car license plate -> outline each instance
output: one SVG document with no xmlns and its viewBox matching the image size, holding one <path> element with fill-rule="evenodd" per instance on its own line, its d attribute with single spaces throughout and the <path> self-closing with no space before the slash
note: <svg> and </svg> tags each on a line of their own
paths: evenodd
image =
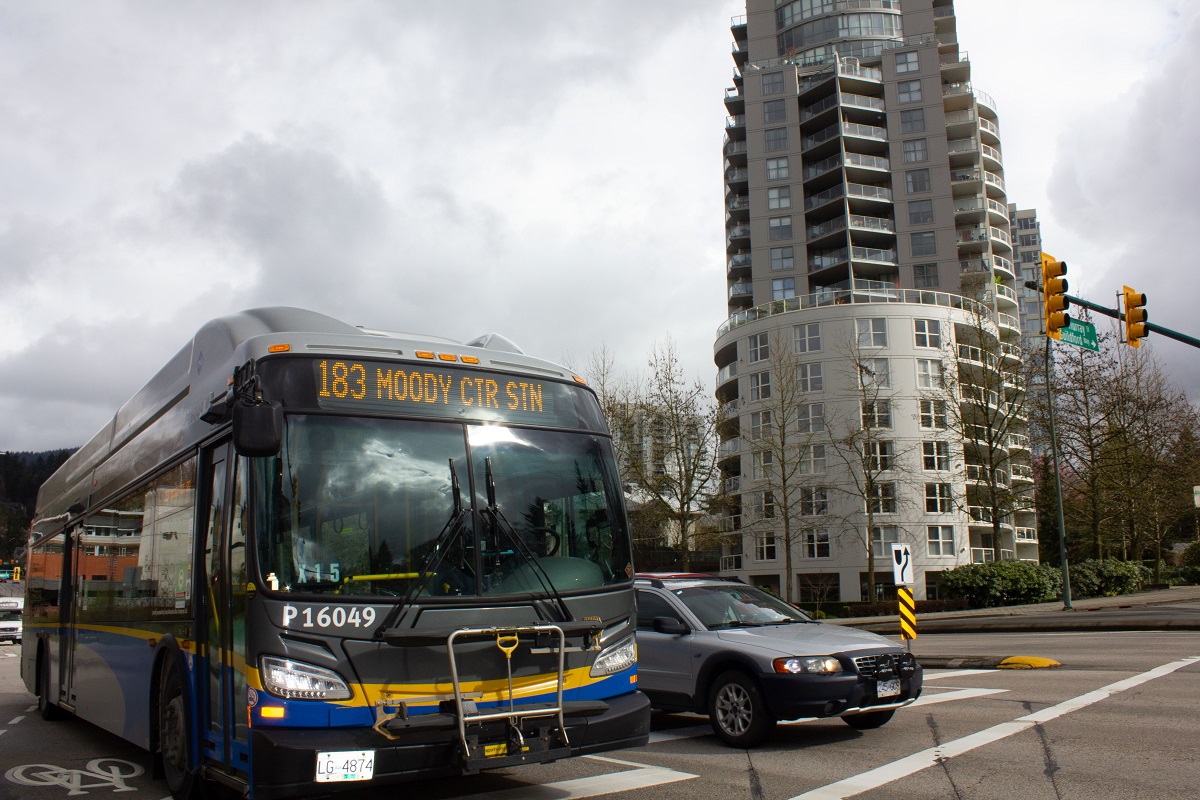
<svg viewBox="0 0 1200 800">
<path fill-rule="evenodd" d="M 374 758 L 374 750 L 369 751 L 338 751 L 317 753 L 316 769 L 315 782 L 338 782 L 370 780 L 373 776 Z"/>
<path fill-rule="evenodd" d="M 900 679 L 892 679 L 877 682 L 877 697 L 882 698 L 891 697 L 899 695 L 901 691 Z"/>
</svg>

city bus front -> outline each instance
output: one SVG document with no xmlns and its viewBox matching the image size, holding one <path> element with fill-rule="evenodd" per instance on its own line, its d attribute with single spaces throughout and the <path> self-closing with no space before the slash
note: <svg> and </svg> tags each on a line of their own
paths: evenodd
<svg viewBox="0 0 1200 800">
<path fill-rule="evenodd" d="M 254 795 L 271 797 L 380 782 L 543 762 L 647 742 L 649 723 L 648 701 L 637 690 L 630 540 L 611 443 L 594 395 L 579 385 L 473 369 L 281 357 L 259 363 L 257 379 L 265 398 L 278 397 L 284 411 L 279 452 L 242 460 L 249 467 L 245 571 L 232 582 L 245 588 L 244 681 Z"/>
</svg>

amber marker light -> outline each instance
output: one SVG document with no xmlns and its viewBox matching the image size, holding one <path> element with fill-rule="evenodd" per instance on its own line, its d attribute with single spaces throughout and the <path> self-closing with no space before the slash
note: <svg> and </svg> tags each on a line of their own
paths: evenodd
<svg viewBox="0 0 1200 800">
<path fill-rule="evenodd" d="M 272 353 L 276 353 L 287 352 L 291 350 L 290 344 L 274 344 L 268 346 L 268 352 Z"/>
<path fill-rule="evenodd" d="M 415 353 L 416 357 L 423 359 L 435 359 L 435 354 L 430 351 L 416 351 Z"/>
<path fill-rule="evenodd" d="M 464 363 L 477 365 L 481 362 L 477 357 L 471 356 L 461 356 L 461 361 Z"/>
<path fill-rule="evenodd" d="M 576 382 L 582 385 L 587 385 L 585 379 L 577 375 L 574 375 L 573 378 Z"/>
<path fill-rule="evenodd" d="M 442 361 L 457 362 L 457 356 L 453 354 L 443 353 L 438 353 L 438 359 Z"/>
<path fill-rule="evenodd" d="M 282 719 L 284 716 L 284 707 L 268 706 L 263 706 L 260 711 L 261 717 L 265 719 Z"/>
</svg>

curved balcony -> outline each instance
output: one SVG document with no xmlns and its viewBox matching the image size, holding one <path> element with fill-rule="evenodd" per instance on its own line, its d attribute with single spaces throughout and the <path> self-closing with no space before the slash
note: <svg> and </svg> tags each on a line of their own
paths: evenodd
<svg viewBox="0 0 1200 800">
<path fill-rule="evenodd" d="M 1011 288 L 1002 284 L 995 284 L 996 297 L 998 308 L 1002 307 L 1006 307 L 1010 309 L 1015 309 L 1020 305 L 1015 291 Z"/>
<path fill-rule="evenodd" d="M 716 380 L 715 384 L 718 388 L 732 380 L 736 380 L 738 374 L 737 367 L 737 362 L 734 361 L 719 370 L 716 376 Z"/>
<path fill-rule="evenodd" d="M 1006 441 L 1006 447 L 1010 450 L 1018 450 L 1029 451 L 1031 446 L 1031 441 L 1028 435 L 1013 433 L 1007 436 Z M 1031 481 L 1033 478 L 1032 467 L 1025 465 L 1012 465 L 1012 473 L 1014 478 L 1018 477 L 1019 469 L 1022 473 L 1019 477 L 1026 477 Z"/>
<path fill-rule="evenodd" d="M 1019 345 L 1004 343 L 1000 343 L 1000 351 L 1001 357 L 1010 362 L 1019 363 L 1023 361 L 1024 357 L 1023 351 Z"/>
<path fill-rule="evenodd" d="M 723 442 L 718 445 L 718 458 L 722 461 L 738 457 L 741 451 L 741 437 L 736 437 Z"/>
<path fill-rule="evenodd" d="M 993 269 L 1003 277 L 1007 277 L 1012 280 L 1016 280 L 1016 274 L 1013 263 L 1008 259 L 998 255 L 992 255 Z"/>
<path fill-rule="evenodd" d="M 751 252 L 740 251 L 730 256 L 727 261 L 727 276 L 735 279 L 748 276 L 751 270 L 752 264 Z"/>
<path fill-rule="evenodd" d="M 942 307 L 960 310 L 972 315 L 986 316 L 991 314 L 991 310 L 985 305 L 959 294 L 915 289 L 890 289 L 883 291 L 859 291 L 848 289 L 831 289 L 763 304 L 747 310 L 734 313 L 718 327 L 716 335 L 718 339 L 741 326 L 762 319 L 812 308 L 846 304 L 917 304 L 928 307 Z"/>
<path fill-rule="evenodd" d="M 989 479 L 988 470 L 984 465 L 968 464 L 966 466 L 965 473 L 967 482 L 982 485 L 987 485 L 1008 486 L 1010 482 L 1010 477 L 1007 471 L 999 469 L 991 470 L 995 480 Z"/>
<path fill-rule="evenodd" d="M 1001 152 L 996 148 L 986 144 L 981 144 L 980 149 L 984 159 L 984 167 L 994 170 L 1003 169 L 1003 161 Z"/>
<path fill-rule="evenodd" d="M 987 143 L 995 145 L 999 144 L 1000 136 L 998 126 L 994 121 L 980 116 L 978 119 L 978 126 L 981 133 L 981 139 Z"/>
<path fill-rule="evenodd" d="M 1005 183 L 1002 177 L 995 173 L 984 170 L 984 181 L 988 191 L 988 196 L 1004 196 L 1005 191 Z"/>
<path fill-rule="evenodd" d="M 1002 331 L 1005 331 L 1011 334 L 1015 333 L 1019 338 L 1021 331 L 1019 320 L 1017 317 L 1004 313 L 997 313 L 997 322 Z"/>
<path fill-rule="evenodd" d="M 1014 536 L 1015 542 L 1019 544 L 1038 543 L 1037 529 L 1033 527 L 1016 527 Z"/>
<path fill-rule="evenodd" d="M 974 89 L 973 94 L 976 102 L 979 107 L 991 112 L 991 118 L 995 118 L 998 114 L 998 107 L 994 99 L 987 93 L 978 89 Z"/>
<path fill-rule="evenodd" d="M 972 505 L 968 507 L 968 515 L 971 527 L 981 527 L 992 528 L 992 516 L 991 509 L 986 506 Z M 1013 526 L 1010 517 L 1001 517 L 1000 522 L 1001 528 L 1005 530 L 1011 530 Z"/>
</svg>

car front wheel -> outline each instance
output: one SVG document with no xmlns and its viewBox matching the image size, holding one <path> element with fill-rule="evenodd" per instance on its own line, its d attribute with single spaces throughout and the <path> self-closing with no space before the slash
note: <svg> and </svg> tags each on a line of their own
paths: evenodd
<svg viewBox="0 0 1200 800">
<path fill-rule="evenodd" d="M 750 748 L 762 743 L 774 728 L 776 721 L 767 708 L 759 688 L 751 677 L 742 672 L 730 671 L 720 675 L 713 684 L 709 700 L 709 712 L 711 724 L 717 736 L 730 746 L 742 748 Z"/>
<path fill-rule="evenodd" d="M 842 717 L 843 721 L 852 727 L 858 730 L 865 730 L 874 729 L 880 727 L 889 721 L 894 716 L 894 710 L 871 712 L 849 715 Z"/>
</svg>

